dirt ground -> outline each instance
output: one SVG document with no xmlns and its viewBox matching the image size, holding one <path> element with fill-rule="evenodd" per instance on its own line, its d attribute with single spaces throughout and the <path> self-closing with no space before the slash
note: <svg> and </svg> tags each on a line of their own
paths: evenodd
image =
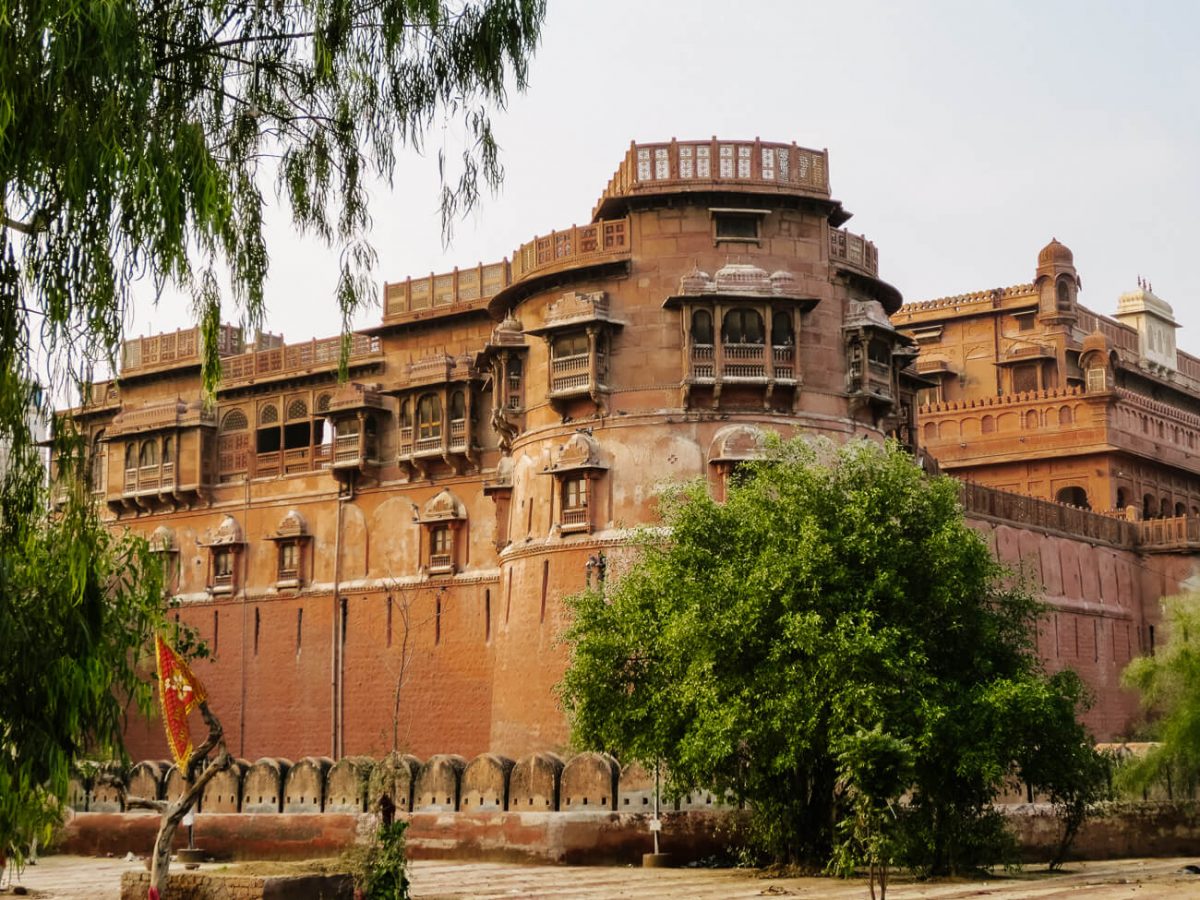
<svg viewBox="0 0 1200 900">
<path fill-rule="evenodd" d="M 691 900 L 724 900 L 728 898 L 786 897 L 838 900 L 859 900 L 868 896 L 865 881 L 818 878 L 765 878 L 751 870 L 670 869 L 528 866 L 482 863 L 419 861 L 411 865 L 414 897 L 420 900 L 542 898 L 602 900 L 613 898 L 687 898 Z M 1180 873 L 1184 865 L 1200 862 L 1200 852 L 1196 859 L 1140 859 L 1079 863 L 1060 874 L 1032 868 L 987 879 L 917 883 L 901 877 L 894 880 L 887 895 L 895 900 L 966 900 L 1078 900 L 1200 898 L 1200 876 Z M 28 868 L 15 883 L 27 887 L 29 896 L 59 900 L 118 900 L 121 872 L 141 868 L 143 862 L 53 855 Z M 6 872 L 2 897 L 12 896 Z M 206 871 L 224 868 L 219 864 L 205 864 Z"/>
</svg>

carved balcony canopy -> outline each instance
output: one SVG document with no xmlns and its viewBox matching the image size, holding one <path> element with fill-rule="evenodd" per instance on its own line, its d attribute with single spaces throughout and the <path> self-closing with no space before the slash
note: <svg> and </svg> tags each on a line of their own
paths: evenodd
<svg viewBox="0 0 1200 900">
<path fill-rule="evenodd" d="M 379 384 L 367 384 L 356 382 L 348 382 L 337 389 L 330 398 L 326 412 L 332 417 L 336 419 L 345 414 L 373 411 L 388 412 L 389 408 Z"/>
<path fill-rule="evenodd" d="M 732 466 L 747 461 L 761 458 L 765 452 L 766 441 L 764 433 L 756 426 L 745 424 L 725 426 L 715 434 L 710 444 L 708 456 L 708 464 L 716 466 Z"/>
<path fill-rule="evenodd" d="M 444 523 L 465 521 L 467 517 L 467 511 L 464 503 L 451 491 L 447 488 L 440 491 L 436 494 L 421 507 L 418 520 L 421 524 L 430 525 Z"/>
<path fill-rule="evenodd" d="M 544 336 L 554 332 L 600 325 L 610 328 L 622 328 L 624 323 L 611 317 L 610 299 L 605 291 L 582 292 L 576 291 L 566 291 L 547 306 L 542 322 L 526 329 L 526 333 Z"/>
<path fill-rule="evenodd" d="M 681 278 L 678 294 L 666 297 L 663 306 L 669 308 L 697 301 L 713 301 L 717 299 L 785 301 L 793 302 L 804 311 L 810 310 L 819 302 L 819 298 L 807 295 L 794 274 L 783 269 L 770 274 L 755 265 L 730 263 L 711 275 L 695 267 Z"/>
<path fill-rule="evenodd" d="M 274 532 L 266 536 L 266 540 L 273 541 L 283 541 L 306 540 L 311 537 L 308 525 L 304 517 L 298 510 L 289 509 L 282 519 Z"/>
<path fill-rule="evenodd" d="M 543 471 L 548 474 L 563 477 L 573 474 L 581 474 L 587 477 L 596 477 L 610 467 L 602 461 L 600 446 L 594 437 L 586 431 L 580 429 L 558 448 L 554 460 Z"/>
<path fill-rule="evenodd" d="M 206 410 L 198 399 L 189 403 L 179 398 L 136 408 L 126 408 L 117 413 L 106 430 L 106 437 L 109 441 L 129 435 L 184 428 L 203 427 L 216 428 L 215 413 L 210 409 Z"/>
<path fill-rule="evenodd" d="M 226 515 L 217 527 L 205 533 L 198 542 L 198 546 L 209 548 L 229 547 L 234 548 L 239 548 L 245 544 L 242 528 L 236 519 L 232 516 Z"/>
</svg>

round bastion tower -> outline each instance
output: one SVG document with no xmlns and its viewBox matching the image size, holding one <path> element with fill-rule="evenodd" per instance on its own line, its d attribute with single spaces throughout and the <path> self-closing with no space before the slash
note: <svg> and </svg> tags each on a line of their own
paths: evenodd
<svg viewBox="0 0 1200 900">
<path fill-rule="evenodd" d="M 602 562 L 624 543 L 630 529 L 654 521 L 654 495 L 664 481 L 706 478 L 718 497 L 733 466 L 756 453 L 763 433 L 824 435 L 837 441 L 893 436 L 912 444 L 915 348 L 888 321 L 902 301 L 896 289 L 879 279 L 876 247 L 841 227 L 851 216 L 829 193 L 827 153 L 787 144 L 713 140 L 632 145 L 593 211 L 592 224 L 545 236 L 520 248 L 513 262 L 513 283 L 493 296 L 488 309 L 497 324 L 484 356 L 497 387 L 492 415 L 504 455 L 487 490 L 498 504 L 500 604 L 492 690 L 491 747 L 511 755 L 564 746 L 568 730 L 552 693 L 566 662 L 566 649 L 556 641 L 564 625 L 562 599 L 603 575 Z"/>
</svg>

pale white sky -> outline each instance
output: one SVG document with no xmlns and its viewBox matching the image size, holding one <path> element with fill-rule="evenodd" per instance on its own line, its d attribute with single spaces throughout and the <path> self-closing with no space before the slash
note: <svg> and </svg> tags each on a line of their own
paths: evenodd
<svg viewBox="0 0 1200 900">
<path fill-rule="evenodd" d="M 426 158 L 404 155 L 391 194 L 376 193 L 374 211 L 379 283 L 501 259 L 536 234 L 588 221 L 591 208 L 632 140 L 758 137 L 829 149 L 832 193 L 856 214 L 847 226 L 878 244 L 881 275 L 912 301 L 1031 280 L 1039 248 L 1053 236 L 1072 247 L 1083 282 L 1082 303 L 1111 313 L 1118 297 L 1145 275 L 1181 321 L 1180 347 L 1200 352 L 1200 267 L 1193 262 L 1200 239 L 1200 53 L 1200 5 L 1193 2 L 1085 0 L 891 2 L 650 0 L 551 0 L 541 48 L 532 64 L 531 88 L 494 119 L 507 173 L 503 190 L 457 227 L 452 246 L 443 248 L 437 211 L 436 143 L 453 144 L 454 128 L 433 135 Z M 268 235 L 273 268 L 267 290 L 267 327 L 293 341 L 336 334 L 340 324 L 332 293 L 337 275 L 336 255 L 295 237 L 281 215 Z M 126 334 L 147 334 L 192 324 L 186 301 L 169 297 L 157 307 L 140 303 Z M 359 326 L 379 322 L 377 307 L 357 317 Z"/>
</svg>

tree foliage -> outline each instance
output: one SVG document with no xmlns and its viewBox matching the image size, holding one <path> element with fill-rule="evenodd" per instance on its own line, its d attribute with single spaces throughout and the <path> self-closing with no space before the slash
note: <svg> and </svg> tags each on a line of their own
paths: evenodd
<svg viewBox="0 0 1200 900">
<path fill-rule="evenodd" d="M 1159 781 L 1184 786 L 1200 784 L 1200 595 L 1190 594 L 1169 598 L 1165 601 L 1167 640 L 1154 655 L 1135 658 L 1126 669 L 1123 678 L 1126 685 L 1140 691 L 1143 705 L 1153 718 L 1148 735 L 1159 743 L 1143 757 L 1126 761 L 1119 771 L 1120 781 L 1125 788 L 1141 793 Z"/>
<path fill-rule="evenodd" d="M 225 280 L 248 325 L 260 325 L 269 258 L 262 225 L 271 178 L 297 229 L 341 249 L 341 268 L 333 290 L 345 322 L 373 293 L 367 186 L 374 177 L 390 182 L 399 146 L 422 144 L 432 125 L 455 125 L 464 151 L 453 171 L 440 148 L 443 226 L 502 178 L 489 113 L 504 106 L 509 88 L 524 89 L 545 11 L 545 0 L 149 0 L 0 0 L 0 444 L 10 455 L 0 488 L 0 843 L 33 825 L 47 797 L 65 797 L 70 762 L 84 746 L 102 752 L 118 742 L 122 698 L 147 696 L 135 673 L 140 647 L 162 618 L 160 574 L 144 543 L 108 537 L 82 488 L 82 460 L 65 427 L 55 449 L 66 495 L 58 515 L 50 516 L 30 423 L 49 403 L 35 376 L 35 352 L 49 351 L 52 370 L 79 384 L 88 381 L 94 359 L 114 359 L 134 283 L 141 279 L 191 292 L 202 327 L 205 387 L 220 378 L 216 342 Z"/>
<path fill-rule="evenodd" d="M 35 459 L 10 457 L 0 498 L 0 648 L 0 792 L 0 855 L 45 830 L 56 817 L 56 803 L 66 796 L 73 762 L 84 752 L 106 757 L 116 753 L 128 702 L 148 708 L 151 693 L 141 663 L 150 658 L 146 642 L 164 622 L 161 566 L 144 540 L 114 535 L 100 524 L 90 503 L 80 495 L 66 502 L 57 514 L 49 513 L 43 472 Z"/>
<path fill-rule="evenodd" d="M 419 144 L 440 115 L 461 125 L 465 148 L 457 179 L 444 171 L 443 213 L 446 220 L 477 199 L 480 179 L 493 186 L 502 177 L 488 111 L 504 104 L 509 85 L 523 90 L 544 13 L 544 0 L 140 0 L 0 0 L 0 368 L 23 360 L 29 346 L 27 316 L 33 311 L 51 344 L 78 339 L 100 354 L 115 350 L 132 281 L 145 276 L 192 291 L 206 334 L 214 335 L 220 320 L 220 272 L 224 271 L 251 326 L 260 324 L 268 254 L 263 235 L 264 179 L 272 172 L 297 228 L 342 248 L 342 265 L 334 291 L 345 319 L 372 293 L 367 186 L 371 176 L 391 179 L 398 144 Z M 206 342 L 206 384 L 217 378 L 216 341 Z"/>
<path fill-rule="evenodd" d="M 924 872 L 945 872 L 993 862 L 1003 847 L 1004 828 L 990 804 L 1008 777 L 1022 777 L 1042 791 L 1064 776 L 1049 763 L 1063 745 L 1089 747 L 1075 713 L 1085 700 L 1079 679 L 1068 672 L 1046 677 L 1032 643 L 1040 605 L 1026 588 L 998 565 L 985 542 L 963 522 L 954 481 L 927 478 L 900 449 L 857 442 L 839 449 L 797 441 L 773 446 L 764 460 L 743 464 L 732 480 L 725 503 L 714 502 L 703 482 L 669 489 L 662 498 L 663 529 L 645 533 L 630 571 L 604 589 L 571 597 L 570 664 L 559 689 L 578 744 L 646 763 L 663 760 L 675 790 L 702 787 L 749 802 L 762 845 L 776 857 L 823 867 L 846 834 L 869 849 L 884 809 L 895 809 L 901 793 L 910 792 L 887 853 Z M 866 830 L 834 825 L 859 814 Z"/>
</svg>

